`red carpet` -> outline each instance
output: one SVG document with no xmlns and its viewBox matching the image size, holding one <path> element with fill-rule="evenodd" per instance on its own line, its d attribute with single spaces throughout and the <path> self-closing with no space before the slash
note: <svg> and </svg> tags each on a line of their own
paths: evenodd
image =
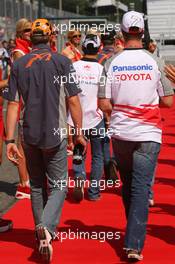
<svg viewBox="0 0 175 264">
<path fill-rule="evenodd" d="M 71 233 L 70 239 L 62 241 L 56 241 L 53 243 L 54 251 L 53 264 L 80 264 L 109 264 L 126 263 L 123 259 L 122 252 L 123 239 L 125 224 L 124 210 L 122 206 L 120 194 L 120 188 L 103 190 L 101 201 L 91 202 L 85 200 L 80 204 L 75 204 L 69 195 L 64 207 L 60 225 L 60 231 L 68 233 L 71 231 L 78 234 L 76 239 Z M 156 206 L 150 211 L 146 243 L 143 253 L 144 257 L 143 264 L 150 264 L 154 263 L 165 264 L 172 264 L 175 260 L 175 166 L 175 107 L 170 110 L 164 109 L 162 111 L 164 119 L 164 132 L 163 145 L 159 159 L 159 164 L 157 170 L 155 188 L 154 186 Z M 36 254 L 33 250 L 35 246 L 33 230 L 33 224 L 30 203 L 28 200 L 19 201 L 4 217 L 14 220 L 14 229 L 6 233 L 0 234 L 0 263 L 5 264 L 15 264 L 40 263 Z M 90 234 L 84 239 L 80 239 L 79 232 L 87 232 Z M 104 234 L 109 236 L 104 243 Z M 118 237 L 116 232 L 120 232 L 120 239 L 116 239 Z M 87 167 L 89 172 L 90 164 Z"/>
</svg>

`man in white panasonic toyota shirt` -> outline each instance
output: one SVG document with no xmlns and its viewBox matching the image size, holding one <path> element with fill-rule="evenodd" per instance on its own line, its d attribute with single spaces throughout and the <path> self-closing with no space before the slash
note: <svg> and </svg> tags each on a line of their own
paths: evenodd
<svg viewBox="0 0 175 264">
<path fill-rule="evenodd" d="M 74 63 L 73 65 L 76 71 L 76 77 L 79 82 L 79 85 L 82 91 L 79 95 L 81 105 L 83 113 L 83 124 L 82 126 L 84 135 L 90 140 L 91 146 L 91 151 L 92 157 L 90 179 L 90 186 L 88 190 L 88 194 L 89 200 L 94 201 L 98 200 L 100 197 L 100 181 L 103 171 L 103 139 L 105 135 L 104 120 L 102 111 L 98 107 L 98 102 L 97 93 L 98 95 L 99 82 L 102 81 L 101 78 L 103 70 L 103 66 L 99 64 L 96 58 L 98 51 L 100 47 L 100 39 L 97 35 L 91 34 L 87 34 L 82 43 L 82 49 L 84 53 L 84 57 L 80 60 Z M 80 202 L 84 196 L 83 183 L 86 179 L 85 166 L 85 156 L 83 162 L 78 165 L 73 163 L 73 168 L 75 179 L 75 183 L 74 196 L 75 200 Z M 69 114 L 68 119 L 68 125 L 73 126 L 72 120 Z"/>
<path fill-rule="evenodd" d="M 173 91 L 170 86 L 166 86 L 167 82 L 162 78 L 157 63 L 150 53 L 142 49 L 142 36 L 144 32 L 144 22 L 142 14 L 132 11 L 124 14 L 122 22 L 122 30 L 125 41 L 125 49 L 113 59 L 109 67 L 107 74 L 106 86 L 101 86 L 99 90 L 99 105 L 102 111 L 111 114 L 110 127 L 110 132 L 112 136 L 113 151 L 118 164 L 121 178 L 123 185 L 122 193 L 127 221 L 126 231 L 124 245 L 128 259 L 139 260 L 143 259 L 141 252 L 144 245 L 148 215 L 148 197 L 150 186 L 160 149 L 161 139 L 162 135 L 160 109 L 159 108 L 159 101 L 170 107 L 173 101 Z"/>
</svg>

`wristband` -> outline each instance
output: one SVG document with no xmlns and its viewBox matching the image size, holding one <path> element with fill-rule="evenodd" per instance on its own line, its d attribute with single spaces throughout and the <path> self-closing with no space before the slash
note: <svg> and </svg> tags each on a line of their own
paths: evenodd
<svg viewBox="0 0 175 264">
<path fill-rule="evenodd" d="M 15 143 L 15 139 L 8 139 L 10 140 L 5 140 L 5 144 L 7 145 L 11 143 Z"/>
</svg>

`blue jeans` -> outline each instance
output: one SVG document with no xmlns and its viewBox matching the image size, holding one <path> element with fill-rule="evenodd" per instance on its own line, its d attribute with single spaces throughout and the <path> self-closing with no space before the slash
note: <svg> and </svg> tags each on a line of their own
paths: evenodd
<svg viewBox="0 0 175 264">
<path fill-rule="evenodd" d="M 101 178 L 103 171 L 103 140 L 104 134 L 100 133 L 103 132 L 105 133 L 104 126 L 104 121 L 102 120 L 97 126 L 91 129 L 87 130 L 84 131 L 85 136 L 90 140 L 91 148 L 91 157 L 92 155 L 91 163 L 90 184 L 90 186 L 88 190 L 88 194 L 90 198 L 95 198 L 99 196 L 100 195 L 100 191 L 99 182 Z M 86 180 L 86 176 L 85 163 L 86 156 L 85 155 L 83 161 L 81 164 L 77 165 L 73 164 L 73 168 L 74 174 L 75 179 L 79 177 L 83 177 L 84 180 Z M 93 133 L 93 131 L 97 131 L 97 134 Z"/>
<path fill-rule="evenodd" d="M 67 141 L 65 138 L 57 147 L 50 149 L 46 150 L 42 150 L 34 146 L 24 144 L 23 142 L 27 166 L 29 174 L 31 189 L 31 194 L 32 208 L 35 224 L 36 227 L 40 225 L 46 227 L 53 236 L 60 218 L 62 207 L 66 196 L 67 190 L 67 177 L 68 173 L 67 166 Z"/>
<path fill-rule="evenodd" d="M 106 136 L 105 136 L 103 140 L 103 146 L 104 162 L 104 166 L 105 178 L 106 180 L 110 178 L 109 169 L 111 157 L 110 154 L 110 138 Z"/>
<path fill-rule="evenodd" d="M 146 226 L 148 218 L 148 213 L 149 205 L 148 201 L 149 197 L 149 193 L 154 172 L 157 162 L 158 155 L 160 150 L 160 144 L 155 142 L 147 141 L 149 142 L 137 142 L 125 141 L 114 139 L 112 141 L 114 154 L 116 159 L 118 163 L 121 179 L 123 184 L 122 189 L 122 196 L 127 220 L 127 224 L 125 238 L 125 248 L 130 249 L 135 249 L 141 251 L 144 245 L 145 238 L 146 232 Z"/>
</svg>

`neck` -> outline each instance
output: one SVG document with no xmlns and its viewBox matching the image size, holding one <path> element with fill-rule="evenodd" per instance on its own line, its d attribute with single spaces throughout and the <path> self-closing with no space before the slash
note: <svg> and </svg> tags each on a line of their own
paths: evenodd
<svg viewBox="0 0 175 264">
<path fill-rule="evenodd" d="M 77 47 L 75 48 L 79 48 L 79 46 L 80 44 L 70 42 L 72 46 Z"/>
<path fill-rule="evenodd" d="M 96 59 L 97 58 L 97 54 L 93 55 L 89 55 L 87 54 L 83 56 L 85 57 L 84 58 L 92 59 Z"/>
<path fill-rule="evenodd" d="M 126 42 L 125 43 L 124 47 L 127 48 L 143 48 L 142 41 L 143 40 L 129 40 Z"/>
<path fill-rule="evenodd" d="M 114 48 L 114 45 L 104 45 L 104 48 Z"/>
</svg>

